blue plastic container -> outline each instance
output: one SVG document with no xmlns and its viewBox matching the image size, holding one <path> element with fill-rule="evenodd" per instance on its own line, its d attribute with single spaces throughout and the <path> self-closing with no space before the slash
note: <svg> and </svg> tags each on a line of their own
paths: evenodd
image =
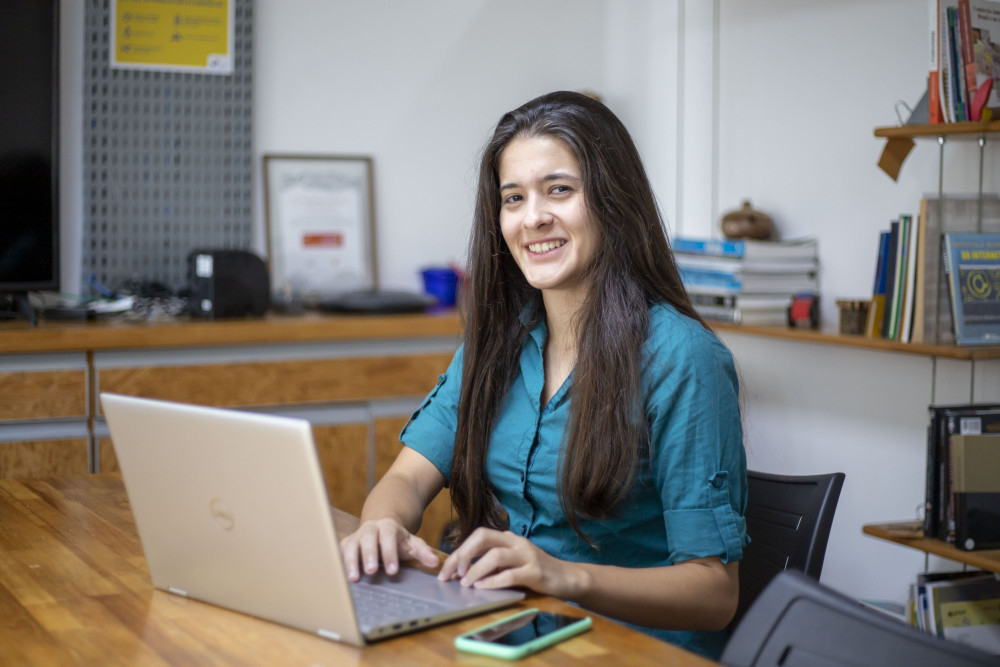
<svg viewBox="0 0 1000 667">
<path fill-rule="evenodd" d="M 438 300 L 438 305 L 448 307 L 455 305 L 458 280 L 457 274 L 450 268 L 429 268 L 422 271 L 425 292 Z"/>
</svg>

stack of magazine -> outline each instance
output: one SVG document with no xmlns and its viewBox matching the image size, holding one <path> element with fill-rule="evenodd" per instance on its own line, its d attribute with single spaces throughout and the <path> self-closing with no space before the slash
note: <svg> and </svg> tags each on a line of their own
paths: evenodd
<svg viewBox="0 0 1000 667">
<path fill-rule="evenodd" d="M 978 570 L 969 570 L 956 572 L 926 572 L 918 574 L 916 582 L 910 586 L 910 595 L 907 603 L 909 622 L 918 629 L 941 638 L 968 644 L 995 655 L 1000 655 L 1000 581 L 997 574 Z"/>
<path fill-rule="evenodd" d="M 683 282 L 694 307 L 706 320 L 761 326 L 786 326 L 789 320 L 788 310 L 795 296 L 803 294 L 818 294 L 818 247 L 815 238 L 792 241 L 720 240 L 685 237 L 675 237 L 673 241 L 673 249 Z"/>
</svg>

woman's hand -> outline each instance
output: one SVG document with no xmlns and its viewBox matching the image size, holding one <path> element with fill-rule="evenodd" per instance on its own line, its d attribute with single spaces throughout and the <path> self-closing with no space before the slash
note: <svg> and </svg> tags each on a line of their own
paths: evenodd
<svg viewBox="0 0 1000 667">
<path fill-rule="evenodd" d="M 439 563 L 438 557 L 432 548 L 421 538 L 412 534 L 397 521 L 387 518 L 363 522 L 355 532 L 342 539 L 340 544 L 345 570 L 350 581 L 358 581 L 361 575 L 359 565 L 363 564 L 364 571 L 368 574 L 377 573 L 380 561 L 389 575 L 398 572 L 400 559 L 414 559 L 428 567 L 436 567 Z"/>
<path fill-rule="evenodd" d="M 440 580 L 459 579 L 462 586 L 473 586 L 479 588 L 499 588 L 524 587 L 540 593 L 571 601 L 584 589 L 587 574 L 585 570 L 572 563 L 554 558 L 524 538 L 508 532 L 477 528 L 467 540 L 446 559 L 438 576 Z"/>
</svg>

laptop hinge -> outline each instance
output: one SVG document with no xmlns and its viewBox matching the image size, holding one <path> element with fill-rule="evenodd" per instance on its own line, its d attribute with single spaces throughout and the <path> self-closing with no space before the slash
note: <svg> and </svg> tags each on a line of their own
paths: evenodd
<svg viewBox="0 0 1000 667">
<path fill-rule="evenodd" d="M 186 591 L 175 587 L 167 586 L 166 590 L 174 594 L 182 596 L 187 598 L 188 595 Z"/>
<path fill-rule="evenodd" d="M 327 639 L 337 641 L 341 641 L 341 635 L 335 632 L 323 629 L 318 629 L 317 632 L 318 635 Z"/>
</svg>

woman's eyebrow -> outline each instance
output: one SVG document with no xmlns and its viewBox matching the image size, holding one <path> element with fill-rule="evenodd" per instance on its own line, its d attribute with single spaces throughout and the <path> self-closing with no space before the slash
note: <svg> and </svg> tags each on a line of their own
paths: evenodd
<svg viewBox="0 0 1000 667">
<path fill-rule="evenodd" d="M 573 180 L 578 182 L 582 179 L 569 172 L 557 171 L 542 177 L 541 182 L 547 182 L 557 180 Z M 518 183 L 511 182 L 500 185 L 500 191 L 512 189 L 519 187 Z"/>
</svg>

